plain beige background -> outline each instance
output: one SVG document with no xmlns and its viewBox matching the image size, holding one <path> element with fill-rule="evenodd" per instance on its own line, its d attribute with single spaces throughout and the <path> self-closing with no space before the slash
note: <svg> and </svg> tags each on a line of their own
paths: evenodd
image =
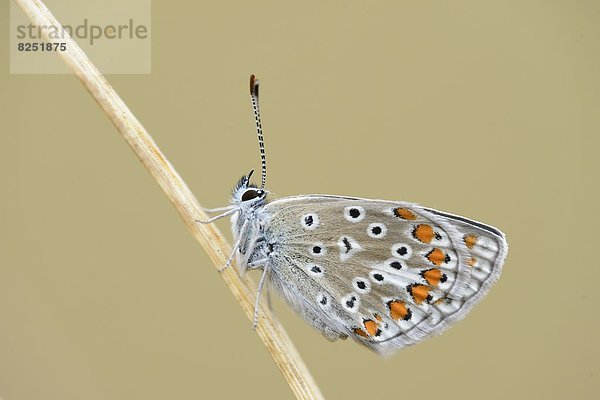
<svg viewBox="0 0 600 400">
<path fill-rule="evenodd" d="M 246 84 L 251 72 L 260 76 L 263 120 L 270 169 L 267 186 L 278 196 L 306 193 L 327 193 L 412 201 L 494 224 L 506 232 L 511 249 L 500 281 L 466 319 L 444 334 L 383 360 L 349 341 L 330 344 L 278 301 L 276 310 L 328 399 L 400 398 L 437 399 L 597 398 L 600 375 L 598 305 L 599 266 L 598 171 L 600 84 L 600 7 L 593 1 L 322 2 L 193 2 L 177 0 L 152 3 L 152 75 L 108 77 L 205 206 L 224 205 L 237 178 L 260 164 Z M 72 76 L 11 76 L 4 61 L 0 77 L 0 397 L 6 400 L 37 399 L 108 399 L 291 398 L 291 392 L 202 249 L 193 241 L 171 205 L 79 82 Z M 0 51 L 7 56 L 8 29 L 0 29 Z M 8 2 L 0 9 L 0 26 L 7 26 Z M 229 235 L 227 223 L 218 225 Z"/>
</svg>

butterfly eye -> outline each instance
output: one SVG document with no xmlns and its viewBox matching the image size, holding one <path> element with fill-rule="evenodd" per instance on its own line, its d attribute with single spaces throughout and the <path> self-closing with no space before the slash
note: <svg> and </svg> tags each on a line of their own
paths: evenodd
<svg viewBox="0 0 600 400">
<path fill-rule="evenodd" d="M 264 191 L 263 190 L 249 189 L 243 193 L 241 198 L 242 202 L 248 201 L 254 199 L 258 197 L 262 197 L 264 193 Z"/>
</svg>

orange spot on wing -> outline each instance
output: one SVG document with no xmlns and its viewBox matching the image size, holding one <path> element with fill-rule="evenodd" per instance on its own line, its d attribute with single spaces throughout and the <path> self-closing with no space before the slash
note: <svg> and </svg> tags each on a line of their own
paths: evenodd
<svg viewBox="0 0 600 400">
<path fill-rule="evenodd" d="M 382 322 L 383 321 L 382 318 L 379 314 L 374 314 L 375 319 L 379 322 Z"/>
<path fill-rule="evenodd" d="M 423 278 L 427 281 L 428 284 L 436 288 L 439 284 L 441 280 L 442 282 L 446 280 L 446 276 L 443 274 L 441 270 L 436 268 L 432 268 L 424 271 L 422 273 Z"/>
<path fill-rule="evenodd" d="M 354 328 L 353 330 L 356 335 L 363 337 L 368 338 L 369 336 L 365 331 L 359 328 Z"/>
<path fill-rule="evenodd" d="M 426 256 L 427 259 L 434 264 L 434 265 L 439 266 L 444 262 L 446 262 L 447 258 L 447 256 L 443 251 L 438 248 L 435 248 L 429 252 Z"/>
<path fill-rule="evenodd" d="M 420 224 L 415 227 L 413 231 L 413 237 L 422 242 L 423 243 L 431 243 L 435 234 L 433 229 L 434 228 L 429 225 L 425 224 Z"/>
<path fill-rule="evenodd" d="M 408 209 L 404 208 L 397 208 L 393 210 L 394 214 L 399 218 L 407 220 L 415 220 L 417 217 L 413 212 Z"/>
<path fill-rule="evenodd" d="M 413 284 L 407 288 L 414 300 L 416 304 L 421 304 L 426 301 L 431 301 L 431 295 L 429 294 L 432 288 L 428 286 L 419 284 Z"/>
<path fill-rule="evenodd" d="M 477 242 L 477 236 L 470 234 L 466 235 L 465 235 L 463 239 L 466 245 L 469 249 L 472 249 L 475 245 Z"/>
<path fill-rule="evenodd" d="M 390 315 L 393 320 L 398 321 L 399 319 L 406 320 L 410 319 L 411 315 L 411 311 L 407 308 L 405 302 L 397 300 L 392 301 L 388 302 L 388 306 L 390 310 Z"/>
<path fill-rule="evenodd" d="M 473 267 L 476 263 L 477 259 L 474 257 L 470 257 L 467 261 L 467 265 L 471 267 Z"/>
<path fill-rule="evenodd" d="M 367 333 L 371 336 L 375 336 L 379 329 L 378 330 L 378 325 L 375 321 L 371 320 L 367 320 L 363 323 L 366 329 Z"/>
</svg>

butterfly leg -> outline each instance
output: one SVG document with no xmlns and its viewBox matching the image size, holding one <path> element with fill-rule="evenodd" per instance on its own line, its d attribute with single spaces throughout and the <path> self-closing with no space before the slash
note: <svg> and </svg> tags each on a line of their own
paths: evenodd
<svg viewBox="0 0 600 400">
<path fill-rule="evenodd" d="M 225 270 L 225 269 L 231 265 L 233 258 L 240 247 L 241 239 L 238 239 L 234 244 L 232 248 L 232 250 L 224 266 L 218 269 L 219 274 Z M 240 231 L 240 237 L 243 237 L 245 234 L 246 228 L 247 230 L 248 223 L 249 222 L 245 221 Z"/>
<path fill-rule="evenodd" d="M 266 277 L 269 271 L 268 264 L 267 264 L 264 269 L 258 284 L 257 293 L 255 302 L 253 322 L 252 328 L 254 331 L 257 325 L 258 319 L 260 300 L 260 299 L 262 292 L 266 279 Z"/>
<path fill-rule="evenodd" d="M 273 315 L 273 308 L 271 298 L 271 293 L 270 286 L 267 282 L 266 291 L 267 302 L 268 308 L 272 315 Z"/>
<path fill-rule="evenodd" d="M 230 206 L 214 208 L 203 208 L 204 211 L 208 213 L 211 213 L 228 211 L 237 207 L 234 205 L 230 205 Z"/>
<path fill-rule="evenodd" d="M 222 272 L 230 266 L 232 261 L 235 254 L 239 248 L 240 244 L 240 240 L 237 240 L 232 248 L 232 249 L 231 253 L 226 262 L 224 266 L 218 269 L 219 274 L 220 273 Z"/>
<path fill-rule="evenodd" d="M 269 262 L 269 258 L 263 258 L 261 259 L 255 260 L 248 263 L 248 269 L 254 269 L 261 266 L 266 269 Z M 267 304 L 269 309 L 272 313 L 273 309 L 271 299 L 271 295 L 270 286 L 267 282 L 265 290 L 266 290 Z"/>
<path fill-rule="evenodd" d="M 262 258 L 264 259 L 255 260 L 248 263 L 248 269 L 253 269 L 260 266 L 265 266 L 269 261 L 269 259 L 267 258 Z"/>
<path fill-rule="evenodd" d="M 218 215 L 207 220 L 200 220 L 196 219 L 195 221 L 202 224 L 208 224 L 213 222 L 219 219 L 235 213 L 236 212 L 238 212 L 238 208 L 233 208 L 226 212 Z"/>
</svg>

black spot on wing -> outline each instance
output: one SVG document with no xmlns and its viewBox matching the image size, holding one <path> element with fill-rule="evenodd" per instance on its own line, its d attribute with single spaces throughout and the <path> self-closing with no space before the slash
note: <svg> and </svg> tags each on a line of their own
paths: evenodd
<svg viewBox="0 0 600 400">
<path fill-rule="evenodd" d="M 346 253 L 348 253 L 352 248 L 352 246 L 348 238 L 346 237 L 343 238 L 343 243 L 346 249 Z"/>
</svg>

